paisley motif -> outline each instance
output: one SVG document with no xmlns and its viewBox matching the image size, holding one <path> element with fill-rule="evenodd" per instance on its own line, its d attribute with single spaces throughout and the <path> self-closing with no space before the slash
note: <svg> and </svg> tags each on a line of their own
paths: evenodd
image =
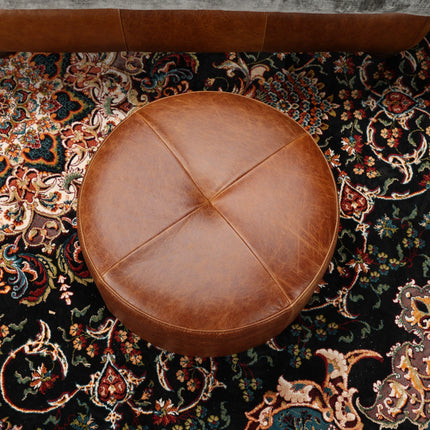
<svg viewBox="0 0 430 430">
<path fill-rule="evenodd" d="M 430 385 L 428 381 L 430 374 L 429 358 L 430 350 L 429 336 L 430 330 L 430 282 L 421 288 L 413 280 L 404 286 L 400 286 L 397 301 L 400 305 L 402 310 L 397 320 L 397 324 L 404 329 L 417 335 L 420 339 L 420 343 L 405 342 L 394 345 L 389 354 L 391 358 L 393 372 L 382 381 L 378 381 L 375 385 L 376 397 L 375 403 L 369 407 L 359 406 L 366 416 L 381 426 L 389 426 L 393 428 L 400 428 L 407 423 L 412 423 L 421 428 L 427 428 L 430 422 L 430 416 L 427 405 L 430 398 Z"/>
<path fill-rule="evenodd" d="M 340 208 L 342 216 L 346 218 L 352 218 L 360 222 L 364 221 L 364 217 L 371 209 L 371 204 L 369 201 L 370 199 L 362 192 L 354 188 L 345 181 L 344 181 L 341 188 L 340 195 Z"/>
<path fill-rule="evenodd" d="M 366 53 L 151 53 L 143 52 L 79 53 L 16 53 L 0 60 L 0 411 L 0 428 L 11 430 L 44 429 L 186 430 L 257 429 L 424 429 L 430 425 L 428 344 L 430 255 L 426 251 L 430 242 L 430 160 L 428 142 L 430 135 L 430 44 L 426 38 L 417 47 L 384 60 Z M 228 91 L 257 99 L 296 119 L 315 138 L 331 168 L 339 191 L 340 225 L 337 245 L 327 270 L 305 308 L 289 326 L 266 344 L 226 357 L 188 357 L 161 350 L 123 327 L 105 306 L 85 263 L 76 229 L 78 192 L 88 164 L 106 137 L 132 110 L 159 98 L 187 91 Z"/>
<path fill-rule="evenodd" d="M 106 363 L 96 384 L 96 401 L 107 405 L 108 409 L 119 402 L 123 402 L 127 396 L 128 389 L 126 380 L 112 362 L 110 357 L 108 356 Z"/>
</svg>

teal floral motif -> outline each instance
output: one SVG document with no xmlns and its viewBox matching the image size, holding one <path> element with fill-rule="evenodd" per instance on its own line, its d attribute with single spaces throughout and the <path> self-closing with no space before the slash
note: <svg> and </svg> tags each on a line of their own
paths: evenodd
<svg viewBox="0 0 430 430">
<path fill-rule="evenodd" d="M 394 234 L 398 231 L 398 227 L 395 226 L 392 219 L 385 214 L 382 218 L 378 219 L 376 224 L 375 225 L 375 229 L 378 234 L 381 238 L 392 238 Z"/>
<path fill-rule="evenodd" d="M 352 397 L 356 390 L 349 387 L 348 378 L 353 365 L 365 358 L 381 359 L 379 355 L 371 351 L 359 350 L 349 353 L 345 356 L 336 350 L 318 350 L 315 354 L 324 359 L 326 366 L 326 372 L 322 385 L 307 380 L 290 382 L 282 376 L 279 377 L 276 392 L 269 391 L 265 393 L 263 402 L 251 411 L 246 413 L 248 420 L 246 430 L 268 429 L 275 430 L 280 428 L 329 429 L 352 429 L 357 430 L 363 428 L 361 420 L 352 403 Z"/>
<path fill-rule="evenodd" d="M 52 289 L 56 288 L 54 281 L 57 271 L 57 269 L 50 258 L 40 254 L 36 255 L 30 253 L 22 252 L 14 245 L 4 245 L 0 250 L 0 254 L 3 261 L 0 268 L 0 274 L 5 274 L 1 292 L 3 294 L 10 294 L 13 299 L 19 300 L 19 303 L 29 306 L 35 306 L 46 300 Z M 1 270 L 2 265 L 5 270 Z"/>
<path fill-rule="evenodd" d="M 324 84 L 318 81 L 313 70 L 310 68 L 300 71 L 290 70 L 282 70 L 282 72 L 277 72 L 274 77 L 264 82 L 262 88 L 257 94 L 257 98 L 269 104 L 286 113 L 299 123 L 315 137 L 320 136 L 327 127 L 327 121 L 330 116 L 335 116 L 335 110 L 338 106 L 334 103 L 332 95 L 327 97 L 324 88 Z"/>
<path fill-rule="evenodd" d="M 414 48 L 383 60 L 367 53 L 157 53 L 135 52 L 86 53 L 16 53 L 0 60 L 0 380 L 0 427 L 9 430 L 93 429 L 142 430 L 283 429 L 378 430 L 388 427 L 428 428 L 426 381 L 428 377 L 426 335 L 429 307 L 428 295 L 430 224 L 428 193 L 430 186 L 430 45 L 428 37 Z M 337 245 L 325 274 L 316 286 L 314 295 L 295 321 L 264 344 L 228 357 L 188 357 L 161 350 L 130 332 L 106 308 L 84 260 L 76 229 L 78 192 L 89 163 L 103 141 L 132 110 L 157 99 L 188 91 L 227 91 L 258 99 L 298 121 L 315 138 L 333 173 L 338 190 L 340 223 Z"/>
<path fill-rule="evenodd" d="M 254 400 L 255 394 L 262 389 L 262 382 L 261 378 L 256 377 L 253 375 L 252 368 L 258 361 L 265 362 L 268 367 L 274 366 L 270 356 L 259 356 L 252 348 L 246 352 L 246 358 L 244 354 L 234 354 L 226 358 L 227 363 L 231 364 L 231 370 L 234 372 L 233 381 L 238 382 L 238 386 L 242 394 L 242 397 L 246 403 Z"/>
</svg>

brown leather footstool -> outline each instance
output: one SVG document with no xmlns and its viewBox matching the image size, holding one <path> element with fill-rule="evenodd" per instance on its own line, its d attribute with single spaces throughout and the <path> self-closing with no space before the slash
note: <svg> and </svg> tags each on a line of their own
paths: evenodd
<svg viewBox="0 0 430 430">
<path fill-rule="evenodd" d="M 78 231 L 83 254 L 97 286 L 110 311 L 131 330 L 156 346 L 187 355 L 216 356 L 239 352 L 262 343 L 279 333 L 294 320 L 311 296 L 329 264 L 337 240 L 338 210 L 336 187 L 329 167 L 319 148 L 308 133 L 286 115 L 262 103 L 242 96 L 218 92 L 197 92 L 160 99 L 134 112 L 115 129 L 98 150 L 88 168 L 80 192 L 78 206 Z"/>
</svg>

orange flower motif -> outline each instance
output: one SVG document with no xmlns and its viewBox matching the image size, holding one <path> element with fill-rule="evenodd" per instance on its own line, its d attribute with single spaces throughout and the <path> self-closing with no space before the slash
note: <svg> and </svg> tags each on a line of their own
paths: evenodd
<svg viewBox="0 0 430 430">
<path fill-rule="evenodd" d="M 153 416 L 153 420 L 156 425 L 161 425 L 165 426 L 169 424 L 169 423 L 173 423 L 177 421 L 178 417 L 178 411 L 176 407 L 172 403 L 170 399 L 166 401 L 160 399 L 156 401 L 155 408 L 155 413 Z"/>
<path fill-rule="evenodd" d="M 32 372 L 32 381 L 30 382 L 30 386 L 37 389 L 40 393 L 45 394 L 48 390 L 52 388 L 55 382 L 59 377 L 58 375 L 52 374 L 52 372 L 47 370 L 47 369 L 43 362 L 42 365 L 37 368 L 37 370 Z"/>
</svg>

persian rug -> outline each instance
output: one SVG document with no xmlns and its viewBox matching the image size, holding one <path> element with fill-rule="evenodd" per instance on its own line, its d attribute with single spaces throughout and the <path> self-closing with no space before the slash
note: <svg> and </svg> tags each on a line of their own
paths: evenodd
<svg viewBox="0 0 430 430">
<path fill-rule="evenodd" d="M 228 53 L 217 54 L 124 52 L 88 54 L 18 53 L 0 62 L 0 429 L 80 429 L 157 430 L 238 429 L 250 430 L 430 428 L 430 155 L 430 40 L 425 39 L 415 48 L 384 59 L 365 53 Z M 101 142 L 133 109 L 160 98 L 196 90 L 236 92 L 259 100 L 294 118 L 313 135 L 330 165 L 337 183 L 341 216 L 337 247 L 329 267 L 307 307 L 292 325 L 263 345 L 232 356 L 211 358 L 187 357 L 160 350 L 128 331 L 107 311 L 84 263 L 76 231 L 77 196 L 85 169 Z"/>
</svg>

